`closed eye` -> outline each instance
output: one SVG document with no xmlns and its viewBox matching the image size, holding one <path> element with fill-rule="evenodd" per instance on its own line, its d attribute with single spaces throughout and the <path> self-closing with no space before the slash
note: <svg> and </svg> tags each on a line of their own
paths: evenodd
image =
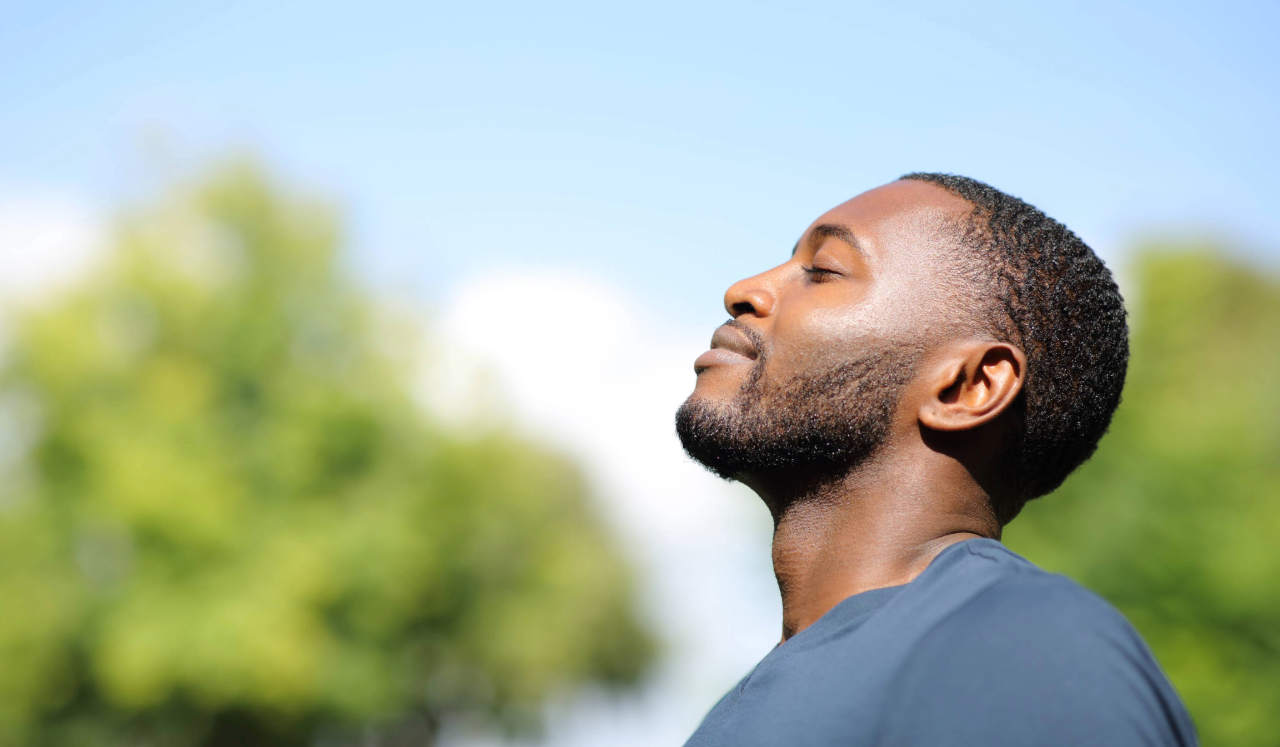
<svg viewBox="0 0 1280 747">
<path fill-rule="evenodd" d="M 809 277 L 812 282 L 826 282 L 838 273 L 831 270 L 808 266 L 802 266 L 801 268 Z"/>
</svg>

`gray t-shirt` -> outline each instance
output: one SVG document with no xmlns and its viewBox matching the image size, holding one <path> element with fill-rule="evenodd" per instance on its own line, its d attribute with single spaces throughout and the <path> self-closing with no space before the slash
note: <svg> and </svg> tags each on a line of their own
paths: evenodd
<svg viewBox="0 0 1280 747">
<path fill-rule="evenodd" d="M 994 540 L 973 539 L 948 547 L 911 584 L 861 593 L 843 601 L 810 626 L 773 650 L 711 710 L 685 747 L 807 747 L 918 746 L 1195 745 L 1197 740 L 1190 717 L 1144 642 L 1119 612 L 1098 596 L 1062 576 L 1044 572 Z"/>
</svg>

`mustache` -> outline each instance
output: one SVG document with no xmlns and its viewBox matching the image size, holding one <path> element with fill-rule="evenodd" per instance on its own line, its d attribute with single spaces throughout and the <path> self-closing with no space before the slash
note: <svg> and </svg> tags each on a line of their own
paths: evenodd
<svg viewBox="0 0 1280 747">
<path fill-rule="evenodd" d="M 731 327 L 740 331 L 750 342 L 757 352 L 757 363 L 762 362 L 766 355 L 766 345 L 761 335 L 749 326 L 735 319 L 731 319 L 725 322 L 723 326 Z"/>
</svg>

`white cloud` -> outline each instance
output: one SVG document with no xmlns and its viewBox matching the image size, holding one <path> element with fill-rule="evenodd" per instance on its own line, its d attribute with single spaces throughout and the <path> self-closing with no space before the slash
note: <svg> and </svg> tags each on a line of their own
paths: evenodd
<svg viewBox="0 0 1280 747">
<path fill-rule="evenodd" d="M 0 304 L 34 304 L 88 272 L 105 245 L 105 224 L 99 212 L 86 201 L 63 195 L 15 191 L 0 191 Z"/>
<path fill-rule="evenodd" d="M 454 382 L 469 380 L 483 360 L 525 429 L 544 435 L 580 457 L 597 483 L 607 511 L 644 572 L 649 611 L 668 640 L 668 663 L 643 697 L 624 704 L 599 698 L 562 711 L 554 720 L 550 742 L 559 745 L 642 745 L 682 743 L 707 709 L 775 643 L 779 635 L 779 605 L 769 566 L 767 513 L 750 493 L 710 476 L 682 455 L 673 427 L 674 411 L 693 386 L 692 360 L 706 345 L 712 331 L 662 327 L 644 301 L 594 278 L 565 272 L 539 271 L 488 273 L 459 287 L 446 304 L 440 323 L 447 341 L 465 352 L 445 357 L 455 365 Z"/>
</svg>

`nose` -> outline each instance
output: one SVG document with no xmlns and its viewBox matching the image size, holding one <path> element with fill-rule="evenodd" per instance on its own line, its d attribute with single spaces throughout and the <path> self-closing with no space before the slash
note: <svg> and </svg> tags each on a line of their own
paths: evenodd
<svg viewBox="0 0 1280 747">
<path fill-rule="evenodd" d="M 776 296 L 768 284 L 765 275 L 762 274 L 736 282 L 726 291 L 724 299 L 725 310 L 735 319 L 744 315 L 763 317 L 771 315 L 776 307 Z"/>
</svg>

